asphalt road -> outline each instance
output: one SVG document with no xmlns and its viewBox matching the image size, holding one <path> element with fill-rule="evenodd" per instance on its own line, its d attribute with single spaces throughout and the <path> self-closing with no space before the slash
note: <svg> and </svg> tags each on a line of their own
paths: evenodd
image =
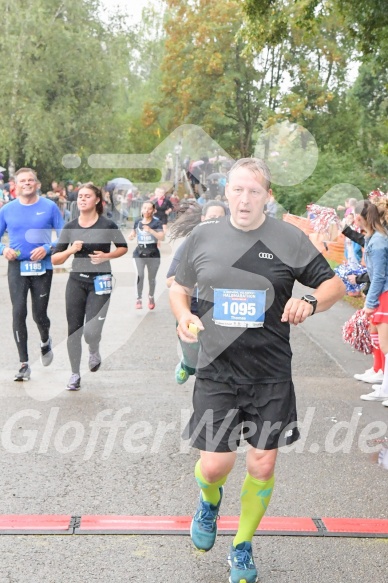
<svg viewBox="0 0 388 583">
<path fill-rule="evenodd" d="M 179 436 L 190 411 L 193 380 L 180 387 L 174 383 L 174 367 L 178 361 L 174 319 L 169 311 L 164 278 L 171 256 L 170 246 L 164 243 L 155 312 L 135 311 L 134 269 L 129 255 L 115 262 L 116 283 L 102 341 L 103 367 L 95 374 L 87 372 L 86 351 L 83 359 L 82 390 L 75 394 L 63 390 L 70 374 L 66 352 L 66 326 L 64 308 L 64 290 L 68 274 L 62 270 L 55 272 L 50 303 L 55 359 L 47 370 L 39 362 L 39 338 L 29 314 L 29 323 L 32 376 L 28 383 L 15 383 L 12 379 L 19 365 L 11 330 L 11 311 L 4 258 L 0 258 L 1 325 L 0 329 L 1 469 L 2 514 L 45 514 L 192 515 L 199 492 L 192 473 L 198 453 L 189 450 Z M 293 366 L 299 414 L 305 429 L 304 440 L 279 455 L 274 494 L 267 514 L 271 516 L 350 517 L 387 518 L 387 471 L 378 465 L 377 458 L 388 423 L 388 409 L 377 403 L 365 403 L 358 398 L 368 387 L 354 380 L 352 375 L 369 367 L 372 359 L 355 353 L 341 342 L 341 326 L 353 310 L 341 301 L 329 313 L 317 315 L 292 331 Z M 59 535 L 0 535 L 0 583 L 84 583 L 88 582 L 221 583 L 228 581 L 226 557 L 232 536 L 220 536 L 212 552 L 203 555 L 193 549 L 189 536 Z M 263 536 L 254 538 L 254 554 L 262 583 L 386 583 L 387 539 L 318 538 Z M 239 511 L 239 493 L 244 472 L 243 451 L 227 484 L 221 513 L 235 516 Z"/>
</svg>

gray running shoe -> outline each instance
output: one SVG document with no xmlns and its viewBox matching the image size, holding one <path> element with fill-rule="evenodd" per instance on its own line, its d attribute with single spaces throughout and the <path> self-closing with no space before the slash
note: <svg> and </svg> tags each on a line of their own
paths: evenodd
<svg viewBox="0 0 388 583">
<path fill-rule="evenodd" d="M 14 380 L 19 382 L 28 381 L 30 378 L 31 373 L 31 369 L 28 364 L 22 364 L 21 368 L 19 370 L 15 375 Z"/>
<path fill-rule="evenodd" d="M 96 372 L 100 368 L 101 362 L 101 357 L 99 351 L 95 351 L 97 352 L 89 352 L 89 370 L 92 372 Z"/>
<path fill-rule="evenodd" d="M 45 367 L 50 365 L 54 357 L 52 349 L 52 341 L 50 337 L 47 345 L 42 347 L 41 345 L 41 355 L 40 359 L 43 366 L 45 366 Z"/>
<path fill-rule="evenodd" d="M 73 373 L 72 374 L 67 385 L 66 390 L 73 391 L 77 391 L 81 389 L 80 383 L 81 379 L 79 374 Z"/>
</svg>

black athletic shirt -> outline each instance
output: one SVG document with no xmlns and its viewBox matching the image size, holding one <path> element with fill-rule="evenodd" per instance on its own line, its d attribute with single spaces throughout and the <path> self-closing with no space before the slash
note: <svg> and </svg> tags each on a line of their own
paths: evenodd
<svg viewBox="0 0 388 583">
<path fill-rule="evenodd" d="M 155 205 L 155 210 L 156 210 L 155 214 L 156 218 L 157 218 L 163 222 L 168 219 L 167 218 L 166 211 L 169 209 L 174 209 L 173 205 L 169 199 L 170 198 L 164 197 L 160 206 L 157 198 L 153 201 Z"/>
<path fill-rule="evenodd" d="M 175 253 L 168 271 L 166 277 L 167 279 L 175 275 L 178 269 L 181 259 L 184 254 L 187 243 L 187 239 L 185 239 L 178 248 Z M 191 305 L 190 310 L 192 314 L 198 315 L 198 307 L 197 292 L 197 288 L 195 288 L 193 294 L 191 298 Z"/>
<path fill-rule="evenodd" d="M 97 265 L 92 264 L 89 255 L 96 251 L 101 251 L 109 254 L 112 241 L 116 247 L 128 247 L 123 234 L 113 221 L 101 215 L 95 224 L 90 227 L 83 228 L 79 224 L 78 219 L 71 221 L 65 225 L 61 233 L 54 253 L 65 251 L 73 242 L 80 240 L 84 242 L 81 250 L 74 255 L 70 277 L 83 281 L 92 281 L 95 276 L 100 274 L 111 273 L 111 266 L 109 260 Z"/>
<path fill-rule="evenodd" d="M 143 221 L 141 217 L 135 220 L 133 228 L 135 230 L 138 244 L 133 253 L 134 258 L 139 258 L 139 249 L 146 247 L 147 248 L 151 248 L 153 250 L 152 255 L 153 258 L 160 257 L 160 253 L 157 246 L 158 240 L 155 236 L 150 233 L 146 233 L 143 229 Z M 157 232 L 163 232 L 163 226 L 160 220 L 154 216 L 149 223 L 144 223 L 144 225 Z"/>
<path fill-rule="evenodd" d="M 176 274 L 176 282 L 191 289 L 198 282 L 199 294 L 199 315 L 205 329 L 199 336 L 201 345 L 196 376 L 221 382 L 245 384 L 281 382 L 291 379 L 291 362 L 292 354 L 289 341 L 290 325 L 280 321 L 285 305 L 291 296 L 295 279 L 313 289 L 335 275 L 325 260 L 302 231 L 291 225 L 270 217 L 256 230 L 246 231 L 235 228 L 228 217 L 203 222 L 197 226 L 187 240 L 184 253 Z M 214 288 L 237 290 L 266 290 L 265 319 L 263 328 L 242 328 L 219 326 L 213 320 Z"/>
</svg>

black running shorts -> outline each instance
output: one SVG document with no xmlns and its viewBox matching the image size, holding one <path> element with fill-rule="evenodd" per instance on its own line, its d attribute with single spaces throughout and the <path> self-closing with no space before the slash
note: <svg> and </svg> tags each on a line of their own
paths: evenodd
<svg viewBox="0 0 388 583">
<path fill-rule="evenodd" d="M 210 380 L 197 378 L 194 387 L 193 402 L 194 412 L 188 424 L 183 433 L 183 438 L 190 440 L 192 446 L 202 451 L 217 452 L 226 452 L 235 451 L 239 445 L 242 437 L 252 446 L 261 450 L 270 450 L 294 443 L 299 437 L 294 387 L 291 380 L 277 383 L 246 385 L 231 385 Z"/>
</svg>

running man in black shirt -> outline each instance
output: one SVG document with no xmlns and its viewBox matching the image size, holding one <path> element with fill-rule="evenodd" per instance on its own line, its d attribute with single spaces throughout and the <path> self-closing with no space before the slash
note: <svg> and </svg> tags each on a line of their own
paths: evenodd
<svg viewBox="0 0 388 583">
<path fill-rule="evenodd" d="M 194 411 L 186 432 L 193 446 L 200 450 L 200 458 L 195 469 L 195 476 L 201 490 L 199 504 L 192 522 L 191 535 L 194 544 L 199 550 L 208 551 L 214 545 L 217 529 L 216 522 L 223 494 L 223 486 L 236 460 L 236 452 L 242 432 L 250 447 L 247 454 L 247 472 L 241 493 L 241 511 L 238 531 L 231 547 L 229 558 L 231 583 L 253 583 L 258 576 L 252 555 L 252 538 L 268 506 L 274 485 L 274 470 L 278 447 L 292 443 L 299 438 L 294 389 L 291 376 L 290 324 L 298 325 L 315 312 L 327 310 L 345 294 L 345 287 L 303 232 L 292 226 L 264 215 L 264 207 L 271 193 L 269 169 L 262 160 L 248 158 L 237 161 L 230 171 L 226 190 L 231 216 L 202 223 L 191 234 L 170 292 L 172 309 L 178 322 L 178 335 L 186 342 L 198 341 L 192 325 L 197 326 L 200 347 L 193 399 Z M 315 295 L 292 298 L 294 280 L 316 289 Z M 190 300 L 193 287 L 198 284 L 199 318 L 190 312 Z"/>
<path fill-rule="evenodd" d="M 77 390 L 81 389 L 80 365 L 82 351 L 81 347 L 82 335 L 89 346 L 89 371 L 96 372 L 102 363 L 99 348 L 102 331 L 109 305 L 110 295 L 112 291 L 112 274 L 109 260 L 120 257 L 129 251 L 123 235 L 114 222 L 101 215 L 103 211 L 103 198 L 102 191 L 90 182 L 81 187 L 78 193 L 77 204 L 80 211 L 79 218 L 67 223 L 62 231 L 52 258 L 53 265 L 61 265 L 72 255 L 74 255 L 72 266 L 66 289 L 66 312 L 68 324 L 68 335 L 67 346 L 72 373 L 66 390 Z M 111 252 L 112 241 L 116 248 Z"/>
</svg>

